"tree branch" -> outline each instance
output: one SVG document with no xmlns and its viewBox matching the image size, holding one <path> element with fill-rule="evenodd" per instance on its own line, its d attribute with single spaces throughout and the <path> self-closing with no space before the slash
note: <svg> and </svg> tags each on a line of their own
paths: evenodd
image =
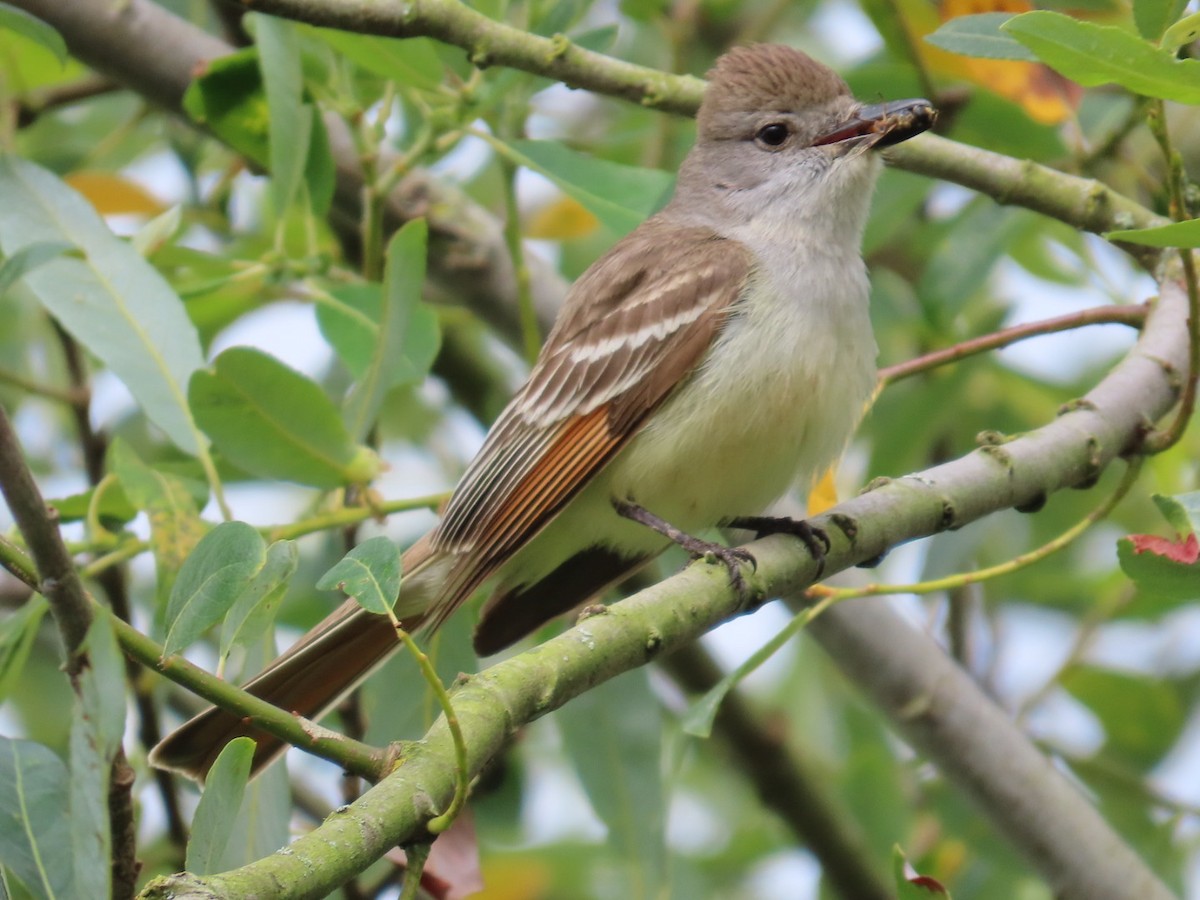
<svg viewBox="0 0 1200 900">
<path fill-rule="evenodd" d="M 88 663 L 85 641 L 93 616 L 93 610 L 78 573 L 59 532 L 56 514 L 47 507 L 22 453 L 19 441 L 6 410 L 0 405 L 0 490 L 29 549 L 37 572 L 37 590 L 46 598 L 63 640 L 66 659 L 65 668 L 75 692 L 80 694 L 79 677 Z M 119 900 L 133 895 L 137 872 L 132 789 L 134 775 L 126 760 L 123 749 L 118 745 L 109 765 L 107 802 L 112 843 L 111 894 Z"/>
<path fill-rule="evenodd" d="M 945 731 L 955 736 L 955 759 L 947 761 L 946 774 L 984 805 L 998 827 L 1067 900 L 1165 900 L 1172 895 L 1071 785 L 967 676 L 931 682 L 926 675 L 942 652 L 925 640 L 921 655 L 902 651 L 883 666 L 897 628 L 885 608 L 850 604 L 816 620 L 832 623 L 817 631 L 852 678 L 870 693 L 881 689 L 877 671 L 895 666 L 888 683 L 921 687 L 917 693 L 888 690 L 886 708 L 929 749 L 925 736 Z M 1177 401 L 1174 372 L 1186 364 L 1185 301 L 1179 284 L 1166 283 L 1134 349 L 1099 385 L 1052 422 L 998 447 L 984 447 L 954 461 L 882 485 L 814 519 L 832 538 L 824 569 L 828 574 L 877 556 L 896 544 L 964 525 L 1001 509 L 1024 506 L 1059 489 L 1091 482 L 1108 463 L 1139 443 L 1147 416 L 1160 417 Z M 474 775 L 503 748 L 516 728 L 558 707 L 594 685 L 687 644 L 709 628 L 744 610 L 730 591 L 723 567 L 698 564 L 584 621 L 558 637 L 488 669 L 457 687 L 452 696 L 469 752 L 469 772 Z M 144 893 L 145 898 L 243 896 L 270 889 L 278 897 L 317 896 L 367 866 L 394 845 L 423 836 L 424 823 L 448 802 L 454 788 L 453 752 L 445 720 L 439 719 L 421 742 L 405 746 L 403 765 L 339 814 L 280 853 L 234 871 L 200 879 L 187 875 L 155 880 Z M 751 582 L 760 596 L 799 597 L 817 575 L 815 562 L 788 537 L 774 536 L 749 544 L 759 564 Z M 994 746 L 1024 747 L 1000 777 L 988 767 Z M 1014 793 L 1025 797 L 1022 817 L 999 808 L 1012 803 Z M 854 654 L 841 646 L 858 643 Z"/>
<path fill-rule="evenodd" d="M 734 689 L 724 697 L 714 719 L 714 731 L 747 778 L 754 784 L 762 804 L 776 813 L 817 857 L 830 887 L 846 900 L 891 900 L 895 892 L 875 866 L 860 827 L 826 789 L 814 767 L 788 742 L 778 728 L 770 728 L 742 692 Z M 659 664 L 688 692 L 700 696 L 718 684 L 725 673 L 697 641 L 662 659 Z"/>
<path fill-rule="evenodd" d="M 232 53 L 234 48 L 148 0 L 130 0 L 115 5 L 107 0 L 15 0 L 15 5 L 53 25 L 64 37 L 72 54 L 101 73 L 125 85 L 157 105 L 181 114 L 180 101 L 189 83 L 213 59 Z M 430 225 L 429 277 L 516 344 L 520 344 L 516 283 L 500 222 L 461 192 L 417 168 L 407 175 L 388 197 L 389 228 L 423 215 Z M 363 178 L 351 133 L 340 117 L 327 113 L 324 119 L 336 165 L 333 223 L 354 233 L 361 219 Z M 543 326 L 548 327 L 567 288 L 564 280 L 548 265 L 536 257 L 529 259 L 531 292 Z M 380 155 L 380 168 L 389 166 L 394 154 Z"/>
<path fill-rule="evenodd" d="M 684 114 L 695 113 L 703 92 L 703 82 L 691 76 L 670 75 L 575 47 L 564 39 L 533 36 L 494 21 L 452 0 L 255 0 L 254 9 L 315 24 L 393 36 L 431 36 L 467 49 L 476 64 L 503 64 L 584 88 Z M 129 0 L 115 8 L 105 0 L 14 0 L 15 4 L 57 27 L 75 56 L 162 106 L 178 111 L 183 90 L 204 63 L 233 49 L 147 0 Z M 1001 203 L 1026 207 L 1092 233 L 1165 224 L 1169 221 L 1099 182 L 926 134 L 887 151 L 887 160 L 897 167 L 974 188 Z M 519 339 L 515 277 L 500 225 L 490 214 L 420 170 L 407 177 L 390 197 L 390 211 L 400 222 L 421 214 L 429 217 L 431 232 L 430 274 L 515 341 Z M 325 116 L 337 167 L 336 213 L 358 223 L 363 180 L 351 137 L 340 118 Z M 531 257 L 531 289 L 544 326 L 548 324 L 566 287 L 557 275 Z M 1159 249 L 1121 245 L 1149 269 L 1160 257 Z"/>
<path fill-rule="evenodd" d="M 581 48 L 560 33 L 546 38 L 496 21 L 455 0 L 255 0 L 246 2 L 239 4 L 255 11 L 332 28 L 391 37 L 431 37 L 463 49 L 476 67 L 505 66 L 560 81 L 570 86 L 620 98 L 651 108 L 687 115 L 694 114 L 704 90 L 704 81 L 691 76 L 676 76 Z"/>
<path fill-rule="evenodd" d="M 87 660 L 83 646 L 92 618 L 92 609 L 80 578 L 55 522 L 56 516 L 46 505 L 23 456 L 18 438 L 5 409 L 0 405 L 0 490 L 29 549 L 37 571 L 37 590 L 46 597 L 64 643 L 67 672 L 74 680 Z"/>
</svg>

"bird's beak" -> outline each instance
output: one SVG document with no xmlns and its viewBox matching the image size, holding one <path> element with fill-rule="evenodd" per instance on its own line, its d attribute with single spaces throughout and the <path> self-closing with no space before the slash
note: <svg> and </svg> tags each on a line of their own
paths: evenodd
<svg viewBox="0 0 1200 900">
<path fill-rule="evenodd" d="M 830 131 L 817 137 L 813 142 L 813 146 L 828 145 L 843 145 L 847 149 L 860 146 L 880 148 L 899 143 L 929 129 L 936 122 L 937 110 L 925 99 L 911 99 L 880 104 L 863 105 L 853 116 Z"/>
</svg>

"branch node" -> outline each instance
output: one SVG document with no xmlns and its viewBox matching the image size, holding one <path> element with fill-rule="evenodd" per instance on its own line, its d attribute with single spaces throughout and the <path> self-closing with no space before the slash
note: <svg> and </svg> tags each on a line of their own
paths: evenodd
<svg viewBox="0 0 1200 900">
<path fill-rule="evenodd" d="M 923 692 L 915 695 L 901 706 L 896 709 L 896 717 L 903 721 L 913 720 L 927 715 L 933 709 L 933 695 Z"/>
<path fill-rule="evenodd" d="M 1011 471 L 1012 465 L 1011 455 L 998 444 L 986 444 L 979 448 L 978 452 L 985 457 L 993 460 Z"/>
<path fill-rule="evenodd" d="M 662 635 L 657 630 L 652 628 L 648 631 L 644 645 L 647 661 L 654 659 L 662 649 L 663 641 Z"/>
<path fill-rule="evenodd" d="M 890 483 L 892 479 L 886 476 L 879 476 L 870 480 L 859 492 L 860 496 L 871 492 L 883 487 Z"/>
<path fill-rule="evenodd" d="M 477 69 L 485 69 L 491 66 L 493 57 L 490 49 L 484 46 L 478 46 L 468 50 L 468 59 Z"/>
<path fill-rule="evenodd" d="M 1061 404 L 1057 412 L 1057 416 L 1062 416 L 1075 411 L 1096 411 L 1096 406 L 1093 402 L 1086 398 L 1077 398 Z"/>
<path fill-rule="evenodd" d="M 552 63 L 565 57 L 572 47 L 572 42 L 567 36 L 561 33 L 557 33 L 550 38 L 551 46 L 550 51 L 547 56 L 547 62 Z"/>
<path fill-rule="evenodd" d="M 1027 500 L 1014 506 L 1015 511 L 1022 513 L 1035 513 L 1041 510 L 1046 504 L 1048 497 L 1047 492 L 1039 490 L 1035 493 Z"/>
<path fill-rule="evenodd" d="M 857 520 L 850 516 L 840 513 L 831 513 L 828 520 L 841 531 L 853 546 L 857 538 L 859 530 Z M 867 489 L 863 489 L 865 494 Z"/>
<path fill-rule="evenodd" d="M 1089 436 L 1086 443 L 1086 447 L 1088 456 L 1084 474 L 1080 480 L 1071 486 L 1076 490 L 1086 490 L 1092 488 L 1098 481 L 1103 470 L 1102 455 L 1102 447 L 1099 441 L 1093 436 Z"/>
<path fill-rule="evenodd" d="M 952 530 L 958 527 L 957 522 L 957 511 L 952 501 L 944 497 L 942 504 L 942 512 L 939 524 L 939 530 L 943 531 Z"/>
<path fill-rule="evenodd" d="M 608 613 L 608 608 L 605 604 L 599 603 L 585 605 L 577 615 L 576 624 L 590 618 Z"/>
<path fill-rule="evenodd" d="M 984 430 L 977 434 L 975 440 L 977 445 L 982 448 L 994 447 L 998 447 L 1012 440 L 1012 437 L 1001 432 L 993 430 Z"/>
</svg>

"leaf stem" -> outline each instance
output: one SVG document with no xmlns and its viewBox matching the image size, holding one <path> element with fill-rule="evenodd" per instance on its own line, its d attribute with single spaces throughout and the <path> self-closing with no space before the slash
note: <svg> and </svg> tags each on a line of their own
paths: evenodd
<svg viewBox="0 0 1200 900">
<path fill-rule="evenodd" d="M 7 384 L 25 391 L 29 393 L 58 401 L 71 405 L 77 404 L 81 398 L 78 391 L 68 388 L 63 388 L 35 381 L 17 373 L 4 369 L 0 369 L 0 383 Z"/>
<path fill-rule="evenodd" d="M 423 842 L 404 846 L 406 864 L 402 890 L 398 900 L 417 900 L 420 896 L 420 886 L 425 866 L 431 850 L 431 844 Z"/>
<path fill-rule="evenodd" d="M 525 259 L 517 200 L 516 183 L 518 168 L 508 157 L 501 157 L 501 165 L 506 216 L 504 235 L 512 262 L 517 294 L 517 307 L 525 359 L 531 365 L 536 360 L 541 344 L 541 336 L 532 294 L 530 272 Z"/>
<path fill-rule="evenodd" d="M 453 796 L 449 805 L 441 814 L 429 820 L 426 827 L 430 833 L 437 835 L 448 829 L 465 803 L 469 780 L 467 751 L 460 724 L 448 694 L 431 661 L 402 626 L 394 611 L 389 608 L 388 616 L 398 638 L 410 653 L 433 692 L 442 711 L 451 736 L 455 758 L 455 784 Z"/>
<path fill-rule="evenodd" d="M 109 615 L 117 640 L 124 652 L 141 664 L 223 709 L 244 718 L 256 727 L 308 752 L 334 762 L 348 770 L 375 781 L 383 775 L 385 752 L 313 724 L 289 711 L 283 710 L 202 669 L 176 654 L 164 656 L 160 645 L 98 604 L 93 607 Z"/>
<path fill-rule="evenodd" d="M 290 524 L 264 527 L 260 530 L 270 542 L 300 537 L 315 532 L 352 525 L 374 518 L 395 513 L 426 509 L 435 509 L 448 499 L 449 492 L 390 501 L 374 502 L 365 506 L 344 507 L 316 515 L 310 518 Z"/>
<path fill-rule="evenodd" d="M 811 598 L 821 598 L 821 608 L 853 598 L 891 594 L 926 594 L 951 590 L 988 580 L 1017 571 L 1041 560 L 1066 547 L 1095 523 L 1105 518 L 1136 482 L 1143 458 L 1139 456 L 1130 459 L 1121 481 L 1111 495 L 1085 517 L 1053 539 L 1039 547 L 994 566 L 912 584 L 882 584 L 874 583 L 858 587 L 834 588 L 819 585 L 809 589 L 808 594 Z"/>
</svg>

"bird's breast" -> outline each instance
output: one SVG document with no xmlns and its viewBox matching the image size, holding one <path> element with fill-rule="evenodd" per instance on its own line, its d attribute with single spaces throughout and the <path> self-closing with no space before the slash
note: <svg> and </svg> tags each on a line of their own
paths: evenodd
<svg viewBox="0 0 1200 900">
<path fill-rule="evenodd" d="M 773 265 L 774 277 L 756 274 L 725 328 L 699 366 L 612 464 L 610 487 L 614 495 L 630 498 L 687 531 L 707 528 L 728 517 L 759 513 L 780 497 L 798 479 L 806 484 L 839 455 L 863 412 L 874 385 L 876 348 L 867 313 L 867 281 L 859 258 L 814 260 L 811 255 L 797 254 L 783 266 Z"/>
</svg>

